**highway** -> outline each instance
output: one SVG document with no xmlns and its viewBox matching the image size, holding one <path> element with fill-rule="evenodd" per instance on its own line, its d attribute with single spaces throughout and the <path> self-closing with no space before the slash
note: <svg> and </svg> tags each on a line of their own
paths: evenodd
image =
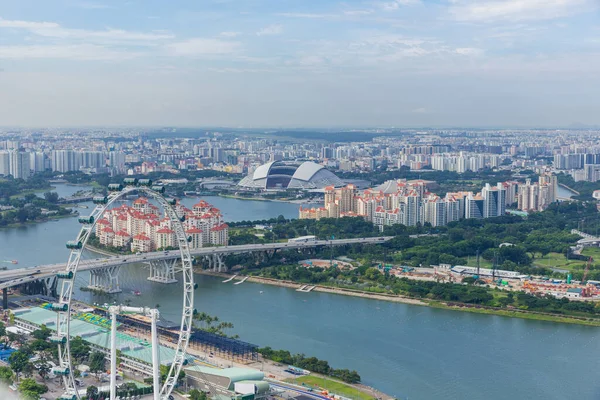
<svg viewBox="0 0 600 400">
<path fill-rule="evenodd" d="M 190 250 L 190 254 L 196 257 L 233 254 L 240 253 L 269 251 L 274 250 L 301 249 L 325 246 L 336 246 L 352 244 L 377 244 L 384 243 L 394 237 L 387 236 L 383 237 L 308 241 L 294 242 L 280 242 L 265 244 L 254 244 L 212 247 L 206 247 Z M 78 271 L 84 271 L 108 268 L 116 266 L 154 261 L 171 260 L 181 258 L 178 250 L 161 252 L 151 252 L 132 255 L 116 256 L 84 260 L 80 260 Z M 66 263 L 42 265 L 32 267 L 0 271 L 0 289 L 6 288 L 44 278 L 51 277 L 66 270 Z"/>
</svg>

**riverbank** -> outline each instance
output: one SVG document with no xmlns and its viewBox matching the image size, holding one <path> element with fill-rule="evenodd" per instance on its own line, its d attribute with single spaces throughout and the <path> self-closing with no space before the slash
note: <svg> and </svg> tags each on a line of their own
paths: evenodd
<svg viewBox="0 0 600 400">
<path fill-rule="evenodd" d="M 366 298 L 370 299 L 402 303 L 407 304 L 467 312 L 533 320 L 591 326 L 596 326 L 600 327 L 600 319 L 573 316 L 569 316 L 516 309 L 504 309 L 459 303 L 447 303 L 435 301 L 419 299 L 405 296 L 389 294 L 367 292 L 354 289 L 342 288 L 316 285 L 312 291 Z M 297 289 L 305 284 L 292 281 L 287 281 L 261 277 L 249 276 L 247 281 L 257 283 L 290 288 Z M 230 274 L 221 273 L 203 270 L 195 270 L 196 273 L 224 278 L 230 278 Z"/>
<path fill-rule="evenodd" d="M 79 216 L 76 214 L 67 214 L 65 215 L 52 215 L 40 220 L 30 221 L 25 222 L 21 223 L 16 223 L 10 224 L 0 227 L 0 230 L 5 230 L 15 228 L 30 226 L 42 223 L 55 221 L 56 220 L 72 217 Z"/>
<path fill-rule="evenodd" d="M 577 195 L 580 195 L 580 192 L 577 191 L 564 184 L 560 183 L 558 185 L 572 192 Z"/>
<path fill-rule="evenodd" d="M 29 194 L 43 193 L 54 190 L 57 188 L 53 186 L 50 186 L 46 188 L 28 190 L 20 192 L 20 193 L 10 196 L 10 199 L 21 198 Z"/>
<path fill-rule="evenodd" d="M 232 195 L 224 194 L 218 194 L 219 197 L 229 198 L 233 199 L 242 200 L 254 201 L 275 202 L 283 203 L 298 204 L 322 204 L 318 201 L 306 201 L 302 199 L 287 200 L 277 199 L 269 199 L 258 197 L 248 197 Z"/>
<path fill-rule="evenodd" d="M 490 307 L 476 307 L 472 305 L 458 304 L 451 304 L 431 301 L 428 305 L 430 307 L 456 311 L 459 311 L 475 313 L 525 319 L 561 323 L 581 325 L 600 327 L 600 319 L 571 316 L 563 316 L 555 314 L 534 312 L 525 310 L 513 309 L 509 310 Z"/>
</svg>

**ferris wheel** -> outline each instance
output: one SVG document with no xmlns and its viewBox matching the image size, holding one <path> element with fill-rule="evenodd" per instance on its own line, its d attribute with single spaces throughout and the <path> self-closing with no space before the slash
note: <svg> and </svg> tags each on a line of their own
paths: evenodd
<svg viewBox="0 0 600 400">
<path fill-rule="evenodd" d="M 65 270 L 56 275 L 62 281 L 57 303 L 52 303 L 51 308 L 57 313 L 56 336 L 49 338 L 58 344 L 59 367 L 62 371 L 65 392 L 60 398 L 66 400 L 78 400 L 80 397 L 73 373 L 73 362 L 70 349 L 70 327 L 73 290 L 82 254 L 97 222 L 114 202 L 132 193 L 141 193 L 154 200 L 162 206 L 167 217 L 171 222 L 179 250 L 183 275 L 183 302 L 182 315 L 179 335 L 170 368 L 162 387 L 155 383 L 155 398 L 168 399 L 175 386 L 182 367 L 186 361 L 186 353 L 193 322 L 193 300 L 194 286 L 192 264 L 192 258 L 189 251 L 188 240 L 180 217 L 174 207 L 177 200 L 164 198 L 164 186 L 155 185 L 148 179 L 126 178 L 122 184 L 110 184 L 108 188 L 109 192 L 107 196 L 94 197 L 93 201 L 96 206 L 89 216 L 80 217 L 79 221 L 82 225 L 76 240 L 67 242 L 67 248 L 71 250 Z M 156 371 L 159 366 L 152 366 Z M 157 388 L 161 388 L 157 395 Z M 116 373 L 111 370 L 111 374 Z"/>
</svg>

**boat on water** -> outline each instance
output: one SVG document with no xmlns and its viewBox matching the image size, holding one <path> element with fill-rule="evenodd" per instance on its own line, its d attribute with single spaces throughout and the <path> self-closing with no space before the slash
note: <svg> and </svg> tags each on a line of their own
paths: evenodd
<svg viewBox="0 0 600 400">
<path fill-rule="evenodd" d="M 140 296 L 141 294 L 142 293 L 138 290 L 132 290 L 131 293 L 136 296 Z"/>
<path fill-rule="evenodd" d="M 3 260 L 2 262 L 6 263 L 17 264 L 18 264 L 18 260 Z"/>
</svg>

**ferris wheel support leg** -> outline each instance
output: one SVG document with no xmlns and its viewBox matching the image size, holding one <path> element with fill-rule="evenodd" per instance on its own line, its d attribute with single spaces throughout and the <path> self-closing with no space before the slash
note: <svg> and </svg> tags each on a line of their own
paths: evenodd
<svg viewBox="0 0 600 400">
<path fill-rule="evenodd" d="M 160 400 L 160 361 L 159 344 L 157 326 L 158 310 L 152 310 L 151 317 L 151 331 L 152 353 L 153 375 L 153 394 L 154 400 Z"/>
<path fill-rule="evenodd" d="M 116 343 L 117 321 L 117 314 L 116 310 L 111 310 L 111 353 L 110 360 L 111 364 L 110 369 L 110 400 L 116 400 L 116 368 L 117 364 L 116 359 Z"/>
</svg>

